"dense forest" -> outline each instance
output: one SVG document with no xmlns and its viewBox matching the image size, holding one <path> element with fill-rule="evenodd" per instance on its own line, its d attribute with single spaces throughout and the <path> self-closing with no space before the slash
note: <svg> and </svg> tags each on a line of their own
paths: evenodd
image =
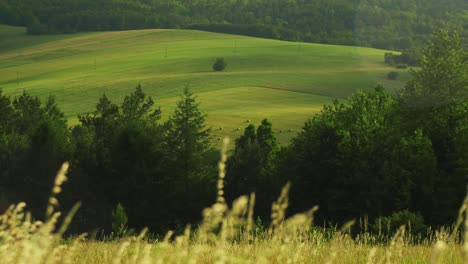
<svg viewBox="0 0 468 264">
<path fill-rule="evenodd" d="M 29 34 L 68 33 L 87 31 L 120 30 L 152 28 L 189 28 L 288 40 L 335 44 L 353 45 L 402 50 L 420 46 L 435 29 L 443 27 L 447 29 L 456 30 L 466 37 L 468 33 L 468 2 L 463 0 L 285 0 L 111 0 L 0 0 L 0 23 L 14 25 L 27 26 Z"/>
<path fill-rule="evenodd" d="M 256 216 L 263 222 L 268 221 L 271 204 L 288 181 L 292 183 L 291 191 L 290 214 L 319 204 L 318 223 L 340 223 L 354 218 L 367 217 L 370 221 L 395 214 L 416 218 L 431 226 L 450 225 L 455 219 L 460 203 L 465 195 L 468 170 L 468 55 L 458 36 L 440 30 L 422 51 L 421 68 L 412 72 L 413 78 L 398 95 L 388 95 L 383 87 L 377 87 L 374 91 L 358 92 L 345 103 L 336 102 L 323 108 L 322 112 L 306 122 L 301 132 L 285 147 L 280 147 L 276 140 L 272 122 L 266 119 L 257 126 L 249 124 L 241 137 L 235 140 L 235 147 L 227 160 L 225 193 L 229 202 L 243 194 L 256 193 Z M 216 197 L 219 151 L 213 147 L 215 140 L 205 124 L 206 115 L 189 88 L 184 89 L 175 110 L 166 121 L 161 121 L 161 112 L 156 103 L 139 86 L 119 104 L 113 103 L 104 94 L 97 102 L 95 111 L 78 116 L 79 124 L 69 127 L 53 96 L 44 102 L 26 93 L 13 98 L 0 94 L 0 205 L 2 210 L 11 202 L 28 201 L 28 209 L 36 216 L 43 216 L 56 170 L 65 161 L 72 162 L 69 178 L 60 197 L 62 209 L 66 210 L 79 200 L 84 204 L 75 218 L 71 232 L 95 229 L 112 230 L 112 212 L 116 206 L 127 213 L 129 227 L 140 228 L 148 225 L 155 232 L 172 228 L 184 227 L 188 223 L 198 223 L 203 207 L 213 203 Z"/>
</svg>

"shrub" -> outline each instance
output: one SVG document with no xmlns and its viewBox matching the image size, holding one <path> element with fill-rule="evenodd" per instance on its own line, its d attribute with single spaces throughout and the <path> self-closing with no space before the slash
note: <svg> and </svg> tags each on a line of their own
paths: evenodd
<svg viewBox="0 0 468 264">
<path fill-rule="evenodd" d="M 418 64 L 418 58 L 419 56 L 417 52 L 413 50 L 406 50 L 399 54 L 394 54 L 390 52 L 384 54 L 384 58 L 385 64 L 390 65 L 395 65 L 404 64 L 412 66 L 417 66 Z"/>
<path fill-rule="evenodd" d="M 225 62 L 224 58 L 216 58 L 216 59 L 213 65 L 213 70 L 216 71 L 222 71 L 227 67 L 227 63 Z"/>
<path fill-rule="evenodd" d="M 47 26 L 41 23 L 34 17 L 30 23 L 28 23 L 27 28 L 27 33 L 31 35 L 39 35 L 47 33 Z"/>
<path fill-rule="evenodd" d="M 385 234 L 390 236 L 394 235 L 399 228 L 404 225 L 408 231 L 408 233 L 415 234 L 420 234 L 424 232 L 427 228 L 424 223 L 424 219 L 420 214 L 411 212 L 407 210 L 405 210 L 398 212 L 392 214 L 392 215 L 385 217 L 380 217 L 376 219 L 372 229 L 377 232 Z"/>
<path fill-rule="evenodd" d="M 407 69 L 408 67 L 408 65 L 406 64 L 401 63 L 403 64 L 397 64 L 396 67 L 398 69 Z"/>
<path fill-rule="evenodd" d="M 387 76 L 388 79 L 391 80 L 397 80 L 397 79 L 399 75 L 399 73 L 397 72 L 392 72 L 394 71 L 390 72 L 389 72 Z"/>
<path fill-rule="evenodd" d="M 112 230 L 114 234 L 118 236 L 122 236 L 126 233 L 127 229 L 127 224 L 128 220 L 127 215 L 123 206 L 119 203 L 118 203 L 115 210 L 112 213 Z"/>
<path fill-rule="evenodd" d="M 397 56 L 392 53 L 385 53 L 384 56 L 384 60 L 386 64 L 390 65 L 394 65 L 395 63 L 395 57 Z"/>
</svg>

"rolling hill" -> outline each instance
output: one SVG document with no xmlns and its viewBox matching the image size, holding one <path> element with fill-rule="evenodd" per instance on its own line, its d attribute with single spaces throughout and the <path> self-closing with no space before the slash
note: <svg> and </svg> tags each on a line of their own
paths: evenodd
<svg viewBox="0 0 468 264">
<path fill-rule="evenodd" d="M 303 125 L 304 121 L 320 111 L 323 105 L 334 98 L 345 99 L 358 89 L 369 89 L 380 83 L 390 91 L 399 88 L 408 77 L 407 73 L 403 72 L 399 81 L 387 81 L 387 72 L 395 70 L 383 64 L 383 54 L 387 51 L 369 48 L 300 43 L 188 30 L 142 30 L 36 36 L 27 36 L 23 27 L 0 26 L 0 89 L 12 97 L 25 91 L 43 98 L 52 94 L 56 96 L 58 103 L 72 124 L 76 123 L 77 114 L 93 110 L 99 96 L 105 93 L 112 101 L 119 102 L 140 83 L 145 92 L 153 97 L 166 116 L 171 113 L 183 87 L 189 85 L 198 96 L 202 110 L 208 113 L 208 124 L 213 127 L 217 136 L 227 135 L 237 138 L 250 119 L 255 123 L 266 117 L 271 119 L 281 142 L 286 142 Z M 215 57 L 224 57 L 229 65 L 224 72 L 213 72 L 211 67 Z"/>
</svg>

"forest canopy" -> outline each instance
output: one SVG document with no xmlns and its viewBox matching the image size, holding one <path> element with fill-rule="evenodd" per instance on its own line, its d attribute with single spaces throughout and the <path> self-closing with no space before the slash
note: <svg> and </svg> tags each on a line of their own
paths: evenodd
<svg viewBox="0 0 468 264">
<path fill-rule="evenodd" d="M 388 49 L 404 50 L 420 46 L 435 29 L 442 28 L 459 31 L 462 36 L 467 36 L 468 20 L 468 3 L 464 0 L 276 0 L 245 0 L 241 1 L 209 0 L 64 0 L 60 1 L 44 0 L 0 0 L 0 22 L 11 25 L 26 26 L 29 34 L 73 33 L 83 31 L 99 31 L 153 28 L 189 28 L 287 40 L 349 45 L 366 46 Z"/>
</svg>

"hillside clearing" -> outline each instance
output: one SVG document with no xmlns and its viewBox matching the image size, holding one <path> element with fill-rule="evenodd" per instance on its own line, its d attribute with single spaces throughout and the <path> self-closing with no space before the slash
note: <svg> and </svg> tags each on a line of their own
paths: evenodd
<svg viewBox="0 0 468 264">
<path fill-rule="evenodd" d="M 155 98 L 156 104 L 162 106 L 163 114 L 168 116 L 183 87 L 188 85 L 199 96 L 202 107 L 208 114 L 208 125 L 215 127 L 226 127 L 222 135 L 236 136 L 228 132 L 231 128 L 244 127 L 243 120 L 251 119 L 256 122 L 265 117 L 271 118 L 276 129 L 280 130 L 299 129 L 305 120 L 318 112 L 321 107 L 333 98 L 345 99 L 358 89 L 369 89 L 380 83 L 391 91 L 401 86 L 409 76 L 404 72 L 400 81 L 387 81 L 386 74 L 393 69 L 383 64 L 383 50 L 368 48 L 298 43 L 189 30 L 143 30 L 44 36 L 27 36 L 22 28 L 0 26 L 0 33 L 0 87 L 6 94 L 14 96 L 24 91 L 43 98 L 54 94 L 61 108 L 73 125 L 78 114 L 93 110 L 99 96 L 105 93 L 111 100 L 119 102 L 139 84 L 143 86 L 144 91 Z M 212 72 L 211 67 L 215 57 L 224 57 L 229 65 L 224 72 Z M 290 135 L 280 135 L 281 142 L 288 141 Z"/>
</svg>

